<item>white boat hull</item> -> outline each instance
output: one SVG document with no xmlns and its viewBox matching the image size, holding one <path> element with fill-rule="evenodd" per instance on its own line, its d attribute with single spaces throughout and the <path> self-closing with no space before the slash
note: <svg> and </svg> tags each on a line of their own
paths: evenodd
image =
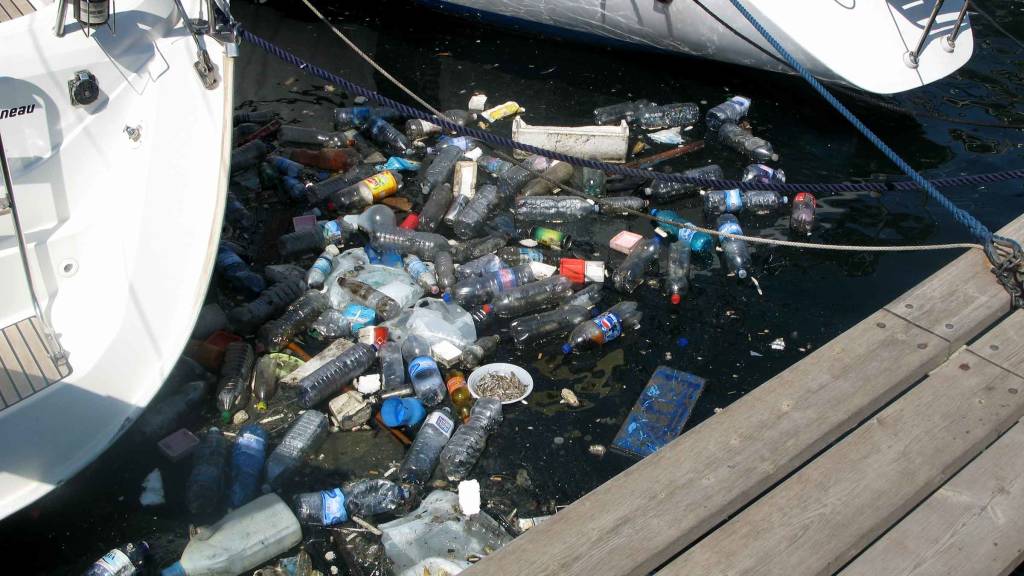
<svg viewBox="0 0 1024 576">
<path fill-rule="evenodd" d="M 116 34 L 101 26 L 88 38 L 69 14 L 65 37 L 54 37 L 55 6 L 0 25 L 4 56 L 0 63 L 0 110 L 32 110 L 0 119 L 0 130 L 12 172 L 18 211 L 25 233 L 36 292 L 74 371 L 69 376 L 34 393 L 23 394 L 14 382 L 32 368 L 7 362 L 0 370 L 0 438 L 0 518 L 13 513 L 65 481 L 104 451 L 129 425 L 155 396 L 183 349 L 204 299 L 219 238 L 228 170 L 233 61 L 224 57 L 222 46 L 207 38 L 205 43 L 222 79 L 217 89 L 205 90 L 193 68 L 197 50 L 170 0 L 122 0 L 117 3 Z M 34 314 L 10 215 L 0 216 L 0 326 L 8 326 Z M 90 106 L 71 106 L 67 82 L 77 70 L 89 70 L 98 80 L 102 96 Z M 192 16 L 199 15 L 199 0 L 185 0 L 184 5 Z M 138 129 L 139 139 L 133 142 L 125 128 Z"/>
<path fill-rule="evenodd" d="M 744 6 L 805 66 L 820 79 L 844 83 L 871 92 L 888 94 L 913 89 L 947 76 L 968 62 L 973 50 L 973 37 L 968 16 L 951 53 L 943 49 L 943 38 L 950 34 L 964 0 L 945 1 L 914 68 L 905 63 L 905 54 L 916 46 L 936 0 L 897 2 L 854 0 L 744 0 Z M 701 57 L 773 71 L 790 72 L 788 66 L 771 56 L 776 53 L 728 0 L 676 0 L 666 4 L 655 0 L 419 0 L 422 4 L 512 25 L 533 26 L 549 32 L 591 36 L 622 44 Z"/>
</svg>

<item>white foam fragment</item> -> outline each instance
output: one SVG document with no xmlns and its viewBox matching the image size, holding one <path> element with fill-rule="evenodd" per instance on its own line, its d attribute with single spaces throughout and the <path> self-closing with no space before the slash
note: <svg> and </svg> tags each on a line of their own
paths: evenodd
<svg viewBox="0 0 1024 576">
<path fill-rule="evenodd" d="M 472 516 L 481 512 L 481 503 L 480 486 L 478 480 L 467 480 L 459 483 L 458 490 L 459 506 L 465 516 Z"/>
<path fill-rule="evenodd" d="M 153 469 L 145 478 L 142 484 L 143 491 L 139 498 L 140 504 L 145 507 L 161 505 L 165 503 L 165 495 L 162 477 L 159 469 Z"/>
</svg>

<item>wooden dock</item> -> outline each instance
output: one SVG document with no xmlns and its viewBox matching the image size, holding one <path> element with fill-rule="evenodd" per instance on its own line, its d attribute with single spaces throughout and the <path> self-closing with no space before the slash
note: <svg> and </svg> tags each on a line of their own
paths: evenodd
<svg viewBox="0 0 1024 576">
<path fill-rule="evenodd" d="M 36 11 L 36 7 L 27 0 L 0 0 L 0 22 L 12 20 Z"/>
<path fill-rule="evenodd" d="M 1024 426 L 1017 421 L 1024 417 L 1024 311 L 1011 312 L 1010 297 L 996 281 L 983 254 L 971 251 L 777 376 L 466 571 L 465 576 L 503 575 L 541 576 L 758 575 L 1008 574 L 1024 561 Z M 1024 215 L 999 232 L 1024 241 Z"/>
</svg>

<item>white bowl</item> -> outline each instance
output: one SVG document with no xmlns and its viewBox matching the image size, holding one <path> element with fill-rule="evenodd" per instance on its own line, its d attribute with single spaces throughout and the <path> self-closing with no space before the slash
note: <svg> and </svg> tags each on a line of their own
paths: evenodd
<svg viewBox="0 0 1024 576">
<path fill-rule="evenodd" d="M 468 388 L 474 398 L 479 398 L 480 396 L 477 391 L 476 387 L 480 380 L 492 373 L 506 374 L 513 373 L 525 386 L 525 390 L 523 394 L 516 398 L 511 400 L 503 401 L 502 404 L 510 404 L 518 402 L 522 400 L 532 393 L 534 385 L 533 378 L 526 370 L 519 366 L 506 363 L 493 363 L 481 366 L 471 373 L 467 381 Z"/>
</svg>

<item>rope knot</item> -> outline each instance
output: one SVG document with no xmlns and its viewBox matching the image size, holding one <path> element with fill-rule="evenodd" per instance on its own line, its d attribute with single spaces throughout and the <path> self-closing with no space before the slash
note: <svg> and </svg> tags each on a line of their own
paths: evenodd
<svg viewBox="0 0 1024 576">
<path fill-rule="evenodd" d="M 1018 242 L 1010 238 L 996 235 L 992 235 L 991 239 L 985 246 L 986 254 L 992 264 L 992 271 L 998 280 L 1011 296 L 1012 307 L 1016 309 L 1024 307 L 1024 250 Z"/>
</svg>

